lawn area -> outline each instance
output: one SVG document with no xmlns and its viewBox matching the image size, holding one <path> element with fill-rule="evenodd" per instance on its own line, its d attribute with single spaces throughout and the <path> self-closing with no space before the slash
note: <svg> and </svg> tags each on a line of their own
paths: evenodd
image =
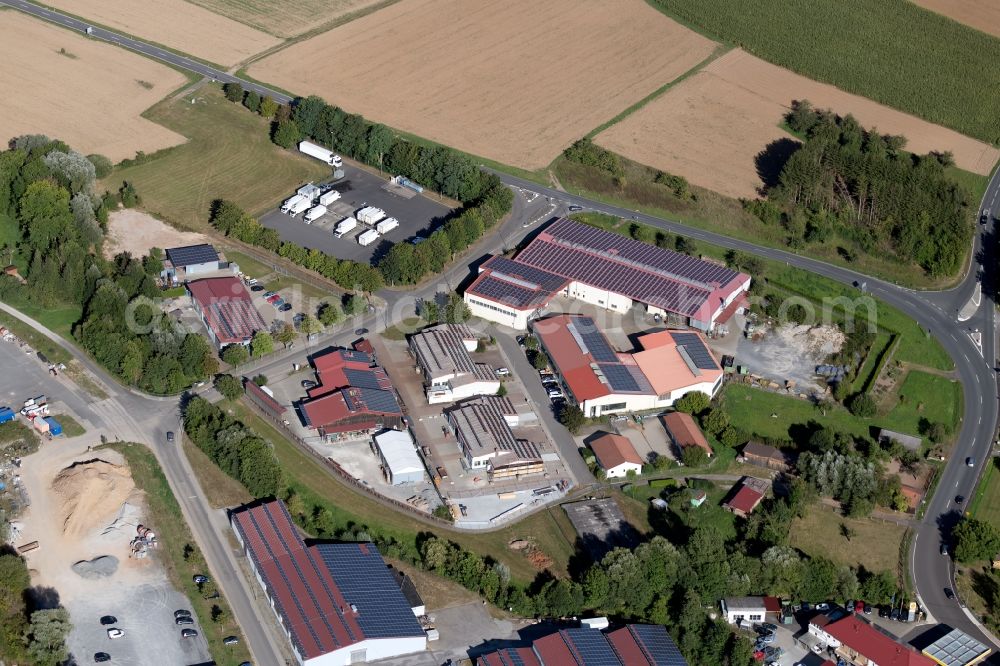
<svg viewBox="0 0 1000 666">
<path fill-rule="evenodd" d="M 962 387 L 959 382 L 917 370 L 910 370 L 898 391 L 898 399 L 887 416 L 876 418 L 880 425 L 899 432 L 910 433 L 918 433 L 921 419 L 926 419 L 931 422 L 941 422 L 950 427 L 952 432 L 956 432 L 962 412 Z"/>
<path fill-rule="evenodd" d="M 568 560 L 574 553 L 576 534 L 562 509 L 558 505 L 536 513 L 513 525 L 490 533 L 467 533 L 440 527 L 432 527 L 416 522 L 406 514 L 390 509 L 373 499 L 350 488 L 333 477 L 331 473 L 241 403 L 230 405 L 234 415 L 271 443 L 285 473 L 288 485 L 300 495 L 306 505 L 323 505 L 331 511 L 338 525 L 353 524 L 367 526 L 369 532 L 378 532 L 394 536 L 404 543 L 413 544 L 418 532 L 431 532 L 440 537 L 450 539 L 469 550 L 504 563 L 510 568 L 512 579 L 525 584 L 533 580 L 538 572 L 526 558 L 510 550 L 507 546 L 513 539 L 529 539 L 555 562 L 550 569 L 555 576 L 565 576 Z"/>
<path fill-rule="evenodd" d="M 1000 95 L 983 96 L 977 81 L 1000 81 L 1000 40 L 903 0 L 809 0 L 738 2 L 731 0 L 653 0 L 652 5 L 723 40 L 736 43 L 759 57 L 842 89 L 869 98 L 992 143 L 1000 137 Z"/>
<path fill-rule="evenodd" d="M 1000 473 L 998 473 L 996 460 L 989 465 L 982 478 L 976 490 L 974 498 L 970 505 L 970 512 L 974 517 L 989 522 L 1000 530 Z"/>
<path fill-rule="evenodd" d="M 852 392 L 860 392 L 871 379 L 878 365 L 880 358 L 889 346 L 892 340 L 892 336 L 883 330 L 879 330 L 864 362 L 858 372 L 852 385 Z"/>
<path fill-rule="evenodd" d="M 838 563 L 856 567 L 860 565 L 871 571 L 887 570 L 898 573 L 900 568 L 900 548 L 906 529 L 896 524 L 870 519 L 848 519 L 828 507 L 815 505 L 810 507 L 805 517 L 793 519 L 790 531 L 790 545 L 813 557 L 826 557 Z M 852 533 L 850 541 L 842 534 L 841 525 L 849 527 Z"/>
<path fill-rule="evenodd" d="M 731 492 L 731 483 L 720 485 L 713 483 L 709 484 L 702 482 L 694 484 L 699 488 L 706 490 L 707 498 L 700 507 L 681 506 L 678 500 L 670 500 L 670 510 L 682 524 L 691 529 L 706 527 L 715 529 L 728 541 L 737 537 L 736 522 L 736 516 L 722 507 L 722 503 Z"/>
<path fill-rule="evenodd" d="M 7 327 L 15 336 L 28 343 L 34 350 L 43 352 L 53 363 L 69 363 L 73 357 L 62 347 L 45 335 L 39 332 L 16 317 L 4 311 L 0 311 L 0 325 Z"/>
<path fill-rule="evenodd" d="M 321 289 L 309 284 L 301 282 L 290 276 L 277 273 L 272 266 L 257 260 L 244 253 L 226 249 L 225 255 L 228 260 L 238 264 L 242 272 L 254 278 L 261 278 L 265 276 L 273 276 L 265 283 L 261 283 L 267 290 L 276 292 L 280 290 L 295 287 L 299 288 L 304 297 L 319 299 L 328 299 L 332 297 L 339 302 L 340 295 Z"/>
<path fill-rule="evenodd" d="M 427 323 L 422 319 L 416 316 L 404 319 L 397 324 L 386 328 L 381 334 L 385 339 L 396 341 L 406 340 L 406 336 L 415 332 Z"/>
<path fill-rule="evenodd" d="M 210 505 L 216 509 L 229 508 L 251 502 L 254 498 L 239 482 L 226 474 L 203 452 L 189 440 L 183 431 L 179 435 L 183 442 L 183 451 L 190 463 L 200 486 L 203 490 Z"/>
<path fill-rule="evenodd" d="M 267 121 L 226 100 L 215 85 L 200 87 L 194 94 L 177 99 L 166 99 L 142 114 L 147 118 L 187 137 L 188 143 L 155 153 L 140 164 L 117 169 L 101 184 L 114 191 L 125 181 L 133 182 L 142 199 L 143 207 L 180 227 L 202 231 L 207 229 L 210 203 L 216 198 L 227 198 L 254 215 L 267 211 L 303 183 L 331 175 L 330 168 L 317 161 L 279 148 L 270 142 Z"/>
<path fill-rule="evenodd" d="M 225 646 L 222 641 L 224 637 L 232 635 L 241 636 L 241 631 L 224 598 L 209 600 L 205 598 L 214 588 L 214 584 L 208 583 L 200 591 L 192 579 L 193 575 L 206 572 L 207 566 L 184 518 L 180 508 L 154 455 L 144 445 L 122 443 L 106 445 L 124 454 L 136 486 L 144 491 L 153 525 L 162 546 L 153 552 L 161 561 L 173 586 L 182 591 L 189 599 L 203 634 L 207 639 L 212 657 L 221 666 L 235 666 L 249 660 L 250 656 L 244 640 L 234 646 Z M 212 620 L 212 605 L 217 605 L 221 611 L 216 622 Z"/>
<path fill-rule="evenodd" d="M 85 428 L 74 418 L 67 414 L 52 414 L 51 416 L 63 427 L 63 435 L 66 437 L 75 437 L 83 435 L 86 433 Z"/>
</svg>

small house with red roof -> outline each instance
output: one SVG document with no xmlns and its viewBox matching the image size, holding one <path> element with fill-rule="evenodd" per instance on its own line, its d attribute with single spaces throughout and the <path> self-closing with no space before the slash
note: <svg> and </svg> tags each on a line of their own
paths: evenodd
<svg viewBox="0 0 1000 666">
<path fill-rule="evenodd" d="M 729 499 L 724 502 L 722 506 L 733 513 L 744 518 L 750 515 L 763 499 L 770 485 L 769 481 L 753 477 L 744 477 L 734 488 Z"/>
<path fill-rule="evenodd" d="M 625 478 L 630 470 L 637 474 L 641 473 L 643 462 L 629 439 L 621 435 L 610 433 L 605 433 L 591 442 L 590 446 L 607 478 Z"/>
<path fill-rule="evenodd" d="M 709 458 L 713 455 L 712 449 L 701 430 L 690 414 L 682 412 L 670 412 L 663 417 L 663 423 L 666 431 L 673 443 L 681 454 L 687 448 L 701 448 Z"/>
</svg>

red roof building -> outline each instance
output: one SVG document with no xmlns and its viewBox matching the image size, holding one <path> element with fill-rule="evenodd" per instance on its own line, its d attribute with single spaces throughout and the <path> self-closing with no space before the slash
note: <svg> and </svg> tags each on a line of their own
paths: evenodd
<svg viewBox="0 0 1000 666">
<path fill-rule="evenodd" d="M 744 477 L 741 481 L 739 487 L 729 500 L 723 503 L 723 507 L 735 514 L 742 517 L 747 517 L 759 504 L 763 499 L 770 484 L 765 480 L 752 477 Z"/>
<path fill-rule="evenodd" d="M 823 631 L 841 645 L 835 647 L 837 654 L 855 663 L 872 663 L 881 666 L 935 666 L 935 661 L 900 643 L 892 637 L 880 631 L 867 622 L 860 619 L 853 613 L 843 618 L 829 623 L 825 627 Z"/>
<path fill-rule="evenodd" d="M 187 283 L 186 287 L 191 296 L 192 301 L 214 344 L 220 349 L 230 344 L 249 344 L 254 333 L 267 328 L 266 324 L 254 305 L 243 283 L 237 277 L 218 277 L 199 280 Z"/>
<path fill-rule="evenodd" d="M 713 454 L 712 449 L 698 426 L 690 414 L 682 412 L 670 412 L 663 417 L 663 422 L 666 430 L 675 445 L 681 450 L 692 447 L 702 448 L 710 458 Z"/>
<path fill-rule="evenodd" d="M 643 461 L 628 438 L 617 434 L 607 433 L 590 442 L 590 446 L 596 457 L 598 462 L 608 478 L 625 477 L 629 471 L 633 471 L 637 474 L 641 472 Z"/>
<path fill-rule="evenodd" d="M 612 631 L 603 631 L 593 628 L 578 628 L 564 629 L 533 641 L 531 647 L 505 648 L 476 657 L 479 666 L 640 666 L 686 666 L 686 662 L 663 625 L 630 624 Z"/>
</svg>

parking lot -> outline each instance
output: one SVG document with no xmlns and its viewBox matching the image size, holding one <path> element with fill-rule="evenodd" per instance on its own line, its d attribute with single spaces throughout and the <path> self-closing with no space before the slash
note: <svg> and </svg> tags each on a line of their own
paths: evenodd
<svg viewBox="0 0 1000 666">
<path fill-rule="evenodd" d="M 328 181 L 341 195 L 340 199 L 328 205 L 328 213 L 308 225 L 302 213 L 293 218 L 275 209 L 260 217 L 261 224 L 278 232 L 282 239 L 311 249 L 315 248 L 331 256 L 366 263 L 376 261 L 394 244 L 419 235 L 425 236 L 450 212 L 449 208 L 421 194 L 394 185 L 364 170 L 344 164 L 345 178 L 335 181 Z M 372 206 L 382 209 L 388 217 L 397 218 L 399 226 L 365 247 L 358 243 L 357 236 L 371 227 L 360 223 L 357 227 L 340 238 L 334 237 L 333 230 L 337 223 L 366 206 Z M 316 183 L 322 187 L 326 183 Z"/>
</svg>

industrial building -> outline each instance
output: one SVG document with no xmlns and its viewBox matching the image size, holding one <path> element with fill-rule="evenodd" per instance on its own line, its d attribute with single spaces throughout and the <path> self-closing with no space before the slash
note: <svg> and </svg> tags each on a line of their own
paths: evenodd
<svg viewBox="0 0 1000 666">
<path fill-rule="evenodd" d="M 922 654 L 928 657 L 941 666 L 973 666 L 984 662 L 991 653 L 992 649 L 958 629 L 953 629 L 922 650 Z"/>
<path fill-rule="evenodd" d="M 305 425 L 317 431 L 319 435 L 330 440 L 365 436 L 374 431 L 385 429 L 405 429 L 406 425 L 401 405 L 389 379 L 383 368 L 375 365 L 371 355 L 357 350 L 340 349 L 312 358 L 319 384 L 308 390 L 308 396 L 298 404 Z"/>
<path fill-rule="evenodd" d="M 741 626 L 748 626 L 752 624 L 776 620 L 781 610 L 781 602 L 777 597 L 759 596 L 746 596 L 744 597 L 731 597 L 720 600 L 723 619 L 730 624 Z"/>
<path fill-rule="evenodd" d="M 526 330 L 529 321 L 540 316 L 550 301 L 559 294 L 620 313 L 628 312 L 634 305 L 643 305 L 649 314 L 675 317 L 680 323 L 708 332 L 719 323 L 723 323 L 740 308 L 750 284 L 749 276 L 722 265 L 651 245 L 566 218 L 560 218 L 537 235 L 513 260 L 495 256 L 480 266 L 480 274 L 465 292 L 464 299 L 473 315 L 520 330 Z"/>
<path fill-rule="evenodd" d="M 386 481 L 391 485 L 400 485 L 410 483 L 419 483 L 425 479 L 425 468 L 416 450 L 413 438 L 408 431 L 387 430 L 374 436 L 372 445 L 373 451 L 379 458 Z"/>
<path fill-rule="evenodd" d="M 642 472 L 643 461 L 628 438 L 621 435 L 610 433 L 605 433 L 591 442 L 590 446 L 596 457 L 598 463 L 605 472 L 606 478 L 625 478 L 630 471 L 638 474 Z"/>
<path fill-rule="evenodd" d="M 161 274 L 162 279 L 175 283 L 183 282 L 199 275 L 204 275 L 219 270 L 221 266 L 220 257 L 215 248 L 208 243 L 188 246 L 166 249 Z"/>
<path fill-rule="evenodd" d="M 249 564 L 290 643 L 298 664 L 302 666 L 344 666 L 395 657 L 426 650 L 426 636 L 393 574 L 372 543 L 307 543 L 302 540 L 283 502 L 273 500 L 240 508 L 231 513 L 231 521 L 237 540 L 246 552 Z"/>
<path fill-rule="evenodd" d="M 409 348 L 424 378 L 425 394 L 429 404 L 448 403 L 479 395 L 495 395 L 501 384 L 494 369 L 485 364 L 474 362 L 470 354 L 475 351 L 480 340 L 467 325 L 441 324 L 423 330 L 408 337 Z"/>
<path fill-rule="evenodd" d="M 201 279 L 187 283 L 186 287 L 196 311 L 206 328 L 213 343 L 220 349 L 231 344 L 248 345 L 256 331 L 267 330 L 267 325 L 253 304 L 250 296 L 242 282 L 235 277 L 226 276 Z"/>
<path fill-rule="evenodd" d="M 881 666 L 934 666 L 939 663 L 903 644 L 854 614 L 840 610 L 836 610 L 824 615 L 818 615 L 810 620 L 808 633 L 817 638 L 828 648 L 832 648 L 839 659 L 849 664 L 877 664 Z"/>
<path fill-rule="evenodd" d="M 589 417 L 598 417 L 605 414 L 668 408 L 689 391 L 699 391 L 713 397 L 722 385 L 724 372 L 700 333 L 693 331 L 664 330 L 638 337 L 638 342 L 642 349 L 631 353 L 616 352 L 591 317 L 580 315 L 557 315 L 533 322 L 532 327 L 542 349 L 551 360 L 554 371 L 568 392 L 567 396 Z"/>
<path fill-rule="evenodd" d="M 518 425 L 519 416 L 508 398 L 490 397 L 481 397 L 464 401 L 446 412 L 448 423 L 454 431 L 463 455 L 463 465 L 472 470 L 484 469 L 491 479 L 509 478 L 544 472 L 544 464 L 538 445 L 527 440 L 517 438 L 511 429 L 512 425 Z"/>
<path fill-rule="evenodd" d="M 577 666 L 688 666 L 686 662 L 664 626 L 654 625 L 631 624 L 615 630 L 605 631 L 587 626 L 560 630 L 556 633 L 534 640 L 529 647 L 508 647 L 478 656 L 477 666 L 562 666 L 570 664 Z"/>
</svg>

